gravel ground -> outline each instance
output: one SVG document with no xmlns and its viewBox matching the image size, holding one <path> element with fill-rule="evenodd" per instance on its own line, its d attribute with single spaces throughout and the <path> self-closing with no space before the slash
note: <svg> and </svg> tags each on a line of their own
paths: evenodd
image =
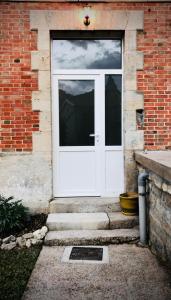
<svg viewBox="0 0 171 300">
<path fill-rule="evenodd" d="M 44 246 L 33 271 L 22 299 L 24 300 L 84 300 L 102 300 L 106 299 L 117 300 L 167 300 L 171 299 L 171 272 L 163 266 L 147 248 L 140 248 L 135 245 L 108 245 L 109 255 L 109 264 L 99 264 L 65 263 L 61 261 L 65 247 L 50 247 Z"/>
</svg>

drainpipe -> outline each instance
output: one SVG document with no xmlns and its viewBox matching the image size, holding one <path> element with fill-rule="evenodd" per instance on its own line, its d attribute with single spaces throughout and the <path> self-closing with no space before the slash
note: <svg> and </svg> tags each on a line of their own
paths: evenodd
<svg viewBox="0 0 171 300">
<path fill-rule="evenodd" d="M 140 237 L 140 242 L 142 245 L 146 245 L 147 243 L 147 234 L 146 209 L 146 181 L 148 177 L 148 173 L 147 172 L 143 172 L 138 175 L 138 185 L 139 203 L 139 219 Z"/>
</svg>

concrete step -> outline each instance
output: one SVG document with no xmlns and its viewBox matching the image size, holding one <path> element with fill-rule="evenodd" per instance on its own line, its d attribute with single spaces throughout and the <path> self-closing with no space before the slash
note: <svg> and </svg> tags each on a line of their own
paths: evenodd
<svg viewBox="0 0 171 300">
<path fill-rule="evenodd" d="M 117 212 L 121 211 L 119 200 L 118 198 L 111 198 L 91 197 L 77 197 L 73 198 L 56 198 L 50 202 L 50 205 L 49 209 L 50 213 L 68 213 L 97 212 Z"/>
<path fill-rule="evenodd" d="M 48 229 L 53 231 L 58 230 L 82 230 L 87 229 L 91 230 L 95 229 L 97 230 L 104 229 L 108 229 L 109 227 L 109 219 L 106 213 L 54 213 L 48 215 L 47 222 L 46 222 Z"/>
<path fill-rule="evenodd" d="M 46 236 L 44 241 L 45 245 L 51 246 L 55 246 L 82 245 L 101 245 L 110 244 L 131 243 L 135 243 L 138 241 L 139 237 L 139 232 L 137 228 L 133 228 L 131 229 L 126 229 L 104 230 L 78 230 L 56 231 L 52 231 L 48 232 Z"/>
<path fill-rule="evenodd" d="M 116 212 L 112 213 L 108 213 L 109 223 L 109 228 L 112 229 L 124 229 L 132 228 L 137 225 L 139 224 L 139 220 L 138 216 L 126 216 L 124 215 L 120 212 Z"/>
<path fill-rule="evenodd" d="M 50 231 L 51 230 L 67 230 L 96 229 L 113 229 L 132 228 L 137 225 L 138 225 L 139 221 L 138 217 L 136 216 L 126 216 L 124 215 L 120 212 L 116 212 L 112 213 L 65 213 L 53 214 L 49 214 L 47 221 L 47 225 Z"/>
</svg>

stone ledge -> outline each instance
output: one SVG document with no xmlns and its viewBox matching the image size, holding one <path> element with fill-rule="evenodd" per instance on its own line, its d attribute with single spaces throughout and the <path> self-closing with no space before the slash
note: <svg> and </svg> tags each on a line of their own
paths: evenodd
<svg viewBox="0 0 171 300">
<path fill-rule="evenodd" d="M 170 182 L 171 182 L 171 151 L 150 151 L 146 153 L 137 151 L 139 152 L 135 152 L 135 158 L 136 162 L 142 165 L 142 166 L 155 173 L 164 179 Z"/>
</svg>

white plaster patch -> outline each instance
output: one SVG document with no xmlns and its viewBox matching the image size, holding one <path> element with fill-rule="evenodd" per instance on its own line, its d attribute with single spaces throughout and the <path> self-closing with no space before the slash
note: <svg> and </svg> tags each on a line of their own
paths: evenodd
<svg viewBox="0 0 171 300">
<path fill-rule="evenodd" d="M 108 248 L 107 246 L 92 246 L 86 245 L 88 246 L 76 246 L 81 248 L 85 247 L 92 248 L 102 248 L 103 250 L 103 256 L 101 261 L 93 260 L 75 260 L 69 259 L 71 252 L 74 246 L 69 246 L 65 248 L 62 258 L 61 262 L 72 263 L 89 264 L 107 264 L 109 263 L 109 259 Z"/>
<path fill-rule="evenodd" d="M 51 166 L 51 162 L 48 155 L 39 153 L 37 154 L 25 154 L 3 155 L 1 158 L 1 166 L 2 170 L 0 178 L 1 193 L 6 197 L 13 196 L 15 200 L 22 199 L 23 204 L 29 208 L 33 212 L 46 212 L 48 209 L 49 201 L 52 197 L 52 184 L 51 173 L 52 175 Z"/>
</svg>

